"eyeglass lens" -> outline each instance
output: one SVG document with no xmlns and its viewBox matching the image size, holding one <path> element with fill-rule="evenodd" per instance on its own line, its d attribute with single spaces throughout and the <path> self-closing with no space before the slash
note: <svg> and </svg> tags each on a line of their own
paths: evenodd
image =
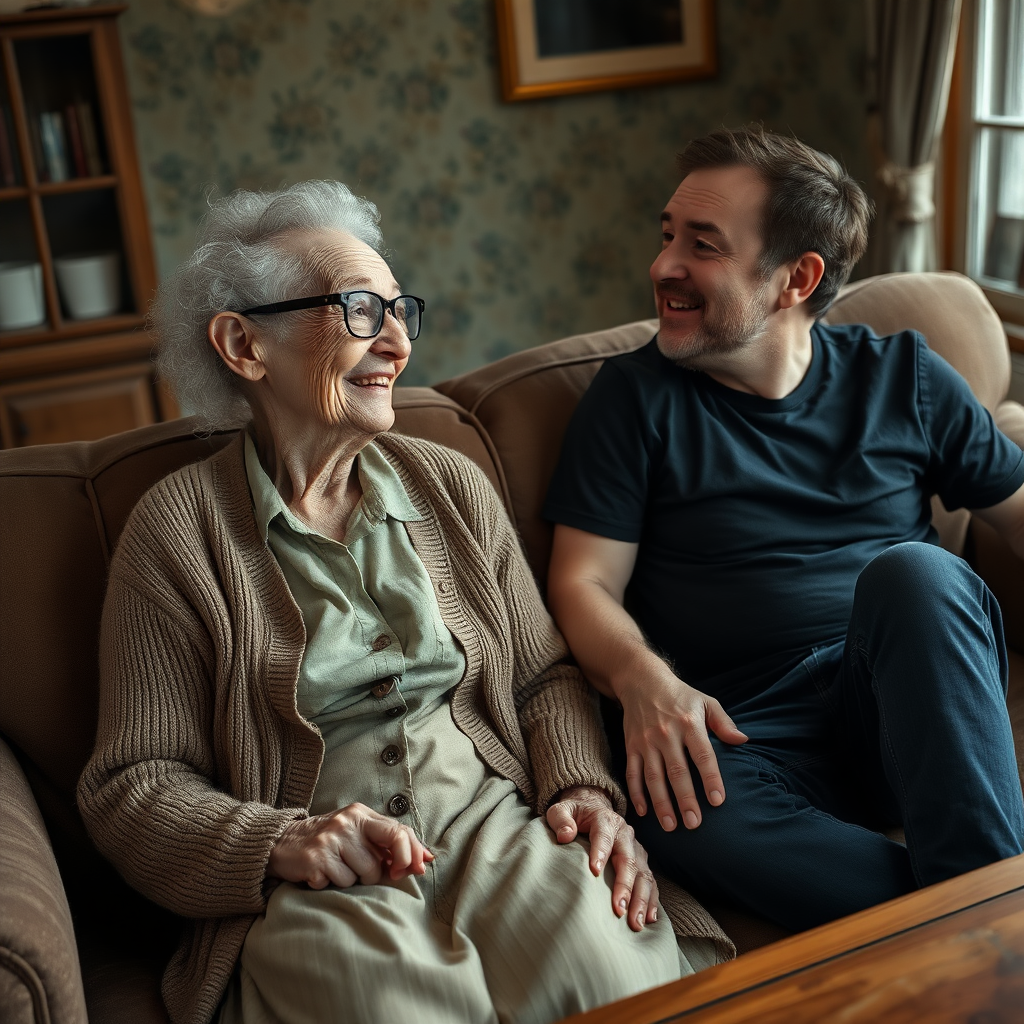
<svg viewBox="0 0 1024 1024">
<path fill-rule="evenodd" d="M 385 306 L 384 300 L 375 293 L 360 291 L 348 293 L 345 302 L 346 321 L 349 332 L 354 336 L 360 338 L 370 338 L 376 336 L 382 328 Z M 413 296 L 400 296 L 386 304 L 391 308 L 396 319 L 403 328 L 410 339 L 415 340 L 419 334 L 420 324 L 420 308 Z"/>
</svg>

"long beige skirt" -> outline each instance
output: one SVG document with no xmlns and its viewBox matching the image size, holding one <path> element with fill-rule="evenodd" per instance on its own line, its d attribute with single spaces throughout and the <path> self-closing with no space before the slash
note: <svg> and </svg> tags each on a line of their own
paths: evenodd
<svg viewBox="0 0 1024 1024">
<path fill-rule="evenodd" d="M 667 914 L 637 934 L 611 908 L 612 868 L 595 878 L 590 871 L 586 839 L 559 846 L 547 823 L 532 812 L 512 783 L 485 766 L 470 740 L 455 727 L 447 700 L 425 700 L 396 688 L 385 698 L 352 704 L 325 733 L 327 752 L 310 812 L 319 814 L 358 800 L 383 813 L 394 791 L 408 796 L 406 820 L 436 856 L 424 876 L 374 885 L 316 891 L 284 882 L 271 894 L 266 911 L 250 929 L 220 1017 L 220 1024 L 480 1024 L 545 1024 L 692 973 L 694 968 L 679 950 Z M 388 768 L 379 752 L 391 743 L 405 755 L 398 764 Z M 401 704 L 406 713 L 393 719 L 386 711 Z"/>
</svg>

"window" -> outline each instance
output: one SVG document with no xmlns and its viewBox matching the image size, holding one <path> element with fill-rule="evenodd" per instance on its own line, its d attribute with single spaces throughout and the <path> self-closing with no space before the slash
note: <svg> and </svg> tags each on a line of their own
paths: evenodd
<svg viewBox="0 0 1024 1024">
<path fill-rule="evenodd" d="M 965 4 L 960 51 L 960 85 L 951 98 L 952 130 L 957 143 L 947 164 L 956 194 L 955 232 L 952 250 L 953 264 L 979 283 L 1002 318 L 1014 350 L 1024 354 L 1024 4 L 1019 0 L 974 0 Z"/>
</svg>

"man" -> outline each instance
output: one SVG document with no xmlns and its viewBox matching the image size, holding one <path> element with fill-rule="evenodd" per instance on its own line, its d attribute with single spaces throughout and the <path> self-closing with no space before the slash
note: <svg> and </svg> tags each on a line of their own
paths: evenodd
<svg viewBox="0 0 1024 1024">
<path fill-rule="evenodd" d="M 1024 814 L 1005 702 L 1007 666 L 998 604 L 965 563 L 937 546 L 928 501 L 937 492 L 947 508 L 969 507 L 1024 553 L 1024 454 L 998 431 L 964 381 L 911 331 L 879 340 L 867 327 L 817 324 L 865 248 L 871 206 L 835 160 L 791 138 L 752 128 L 716 131 L 689 144 L 679 160 L 683 180 L 662 214 L 662 250 L 651 268 L 660 330 L 648 347 L 607 361 L 576 410 L 544 509 L 556 526 L 549 584 L 549 603 L 583 671 L 599 691 L 621 705 L 620 753 L 633 807 L 632 822 L 656 865 L 705 900 L 742 907 L 792 930 L 804 929 L 1022 851 Z M 906 848 L 877 830 L 897 822 L 905 827 Z"/>
</svg>

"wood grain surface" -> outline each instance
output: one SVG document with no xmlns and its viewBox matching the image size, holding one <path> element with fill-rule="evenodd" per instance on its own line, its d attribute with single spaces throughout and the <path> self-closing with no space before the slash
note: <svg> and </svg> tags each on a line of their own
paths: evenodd
<svg viewBox="0 0 1024 1024">
<path fill-rule="evenodd" d="M 1020 855 L 746 954 L 737 960 L 602 1008 L 566 1019 L 573 1024 L 648 1024 L 677 1020 L 721 1024 L 756 1021 L 760 1024 L 813 1024 L 826 1021 L 902 1024 L 906 1021 L 994 1023 L 1024 1022 L 1024 857 Z"/>
</svg>

